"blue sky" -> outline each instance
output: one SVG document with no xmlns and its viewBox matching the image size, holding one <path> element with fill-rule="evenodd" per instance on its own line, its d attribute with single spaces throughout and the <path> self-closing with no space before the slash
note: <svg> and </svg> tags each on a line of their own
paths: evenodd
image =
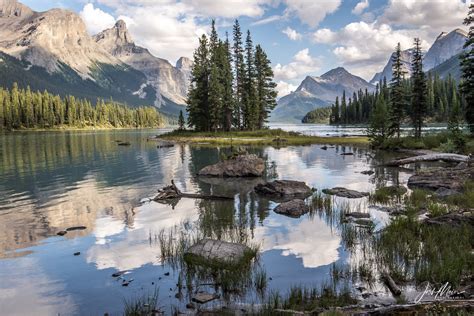
<svg viewBox="0 0 474 316">
<path fill-rule="evenodd" d="M 409 48 L 414 37 L 421 37 L 425 48 L 429 47 L 439 33 L 461 27 L 470 0 L 228 0 L 224 1 L 212 0 L 73 0 L 46 1 L 42 0 L 22 0 L 23 3 L 38 11 L 42 11 L 57 7 L 66 8 L 81 14 L 90 33 L 96 33 L 105 28 L 112 26 L 117 19 L 125 19 L 131 34 L 137 44 L 149 48 L 152 53 L 173 63 L 181 56 L 191 57 L 199 35 L 209 31 L 210 20 L 215 17 L 221 36 L 227 31 L 231 33 L 233 20 L 238 18 L 244 31 L 250 29 L 255 43 L 261 44 L 271 59 L 281 95 L 293 91 L 306 75 L 320 75 L 333 68 L 343 66 L 351 72 L 368 80 L 383 67 L 396 44 L 400 42 L 403 48 Z"/>
</svg>

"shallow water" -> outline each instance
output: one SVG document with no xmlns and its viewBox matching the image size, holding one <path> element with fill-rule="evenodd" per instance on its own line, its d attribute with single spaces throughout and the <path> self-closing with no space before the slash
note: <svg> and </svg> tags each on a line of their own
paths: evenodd
<svg viewBox="0 0 474 316">
<path fill-rule="evenodd" d="M 154 130 L 124 130 L 92 132 L 30 132 L 0 135 L 0 280 L 0 313 L 7 315 L 82 315 L 123 314 L 125 300 L 152 292 L 155 287 L 159 288 L 159 306 L 168 313 L 175 309 L 183 310 L 196 290 L 216 291 L 216 287 L 202 284 L 212 282 L 212 276 L 192 276 L 193 289 L 184 291 L 182 299 L 176 298 L 178 279 L 183 277 L 182 262 L 174 263 L 162 259 L 162 237 L 174 232 L 174 241 L 180 233 L 186 236 L 211 236 L 224 239 L 244 241 L 259 245 L 260 253 L 258 261 L 249 272 L 252 278 L 256 270 L 265 272 L 269 283 L 263 296 L 251 285 L 239 292 L 228 295 L 208 305 L 226 304 L 231 301 L 258 305 L 273 291 L 286 292 L 292 285 L 319 286 L 331 282 L 331 270 L 334 265 L 355 267 L 365 260 L 361 249 L 348 249 L 341 237 L 343 233 L 336 214 L 314 213 L 295 219 L 276 214 L 271 210 L 278 204 L 255 195 L 253 188 L 261 179 L 241 180 L 199 179 L 195 175 L 200 168 L 218 161 L 229 149 L 224 147 L 214 148 L 183 145 L 159 149 L 146 137 L 163 132 Z M 373 191 L 376 186 L 398 182 L 406 183 L 410 170 L 375 167 L 388 158 L 363 147 L 337 146 L 324 150 L 318 145 L 280 148 L 258 147 L 246 149 L 266 158 L 268 166 L 265 179 L 291 179 L 303 181 L 318 190 L 338 186 L 363 191 Z M 235 197 L 234 202 L 182 199 L 173 206 L 154 202 L 140 203 L 142 199 L 153 196 L 159 188 L 174 180 L 181 191 L 213 193 Z M 389 219 L 386 214 L 369 207 L 368 199 L 348 200 L 336 197 L 333 201 L 336 209 L 350 203 L 354 210 L 369 211 L 375 220 L 377 230 Z M 72 226 L 87 226 L 85 230 L 73 231 L 60 238 L 56 233 Z M 133 280 L 127 287 L 122 286 L 123 280 L 111 277 L 114 272 L 128 270 L 122 279 Z M 129 147 L 117 146 L 116 140 L 131 142 Z M 377 172 L 371 176 L 359 173 L 369 168 Z M 355 156 L 341 156 L 342 152 L 354 152 Z M 347 280 L 343 283 L 354 283 L 358 280 Z"/>
</svg>

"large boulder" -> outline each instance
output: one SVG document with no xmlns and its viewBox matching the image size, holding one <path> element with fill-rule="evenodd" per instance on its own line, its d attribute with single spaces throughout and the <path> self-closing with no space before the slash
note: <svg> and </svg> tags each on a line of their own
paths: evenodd
<svg viewBox="0 0 474 316">
<path fill-rule="evenodd" d="M 369 192 L 361 192 L 340 187 L 334 187 L 336 188 L 328 189 L 324 189 L 322 192 L 329 195 L 335 195 L 339 197 L 352 198 L 360 198 L 364 197 L 369 196 Z"/>
<path fill-rule="evenodd" d="M 242 244 L 210 239 L 203 239 L 192 246 L 188 248 L 184 255 L 184 259 L 189 263 L 193 263 L 201 265 L 216 266 L 230 266 L 237 265 L 253 258 L 255 254 L 254 251 L 247 246 Z"/>
<path fill-rule="evenodd" d="M 240 155 L 220 162 L 213 165 L 207 166 L 202 169 L 197 174 L 201 176 L 222 177 L 258 177 L 262 176 L 265 168 L 265 164 L 264 160 L 255 155 L 252 154 L 248 155 Z"/>
<path fill-rule="evenodd" d="M 303 199 L 310 196 L 312 192 L 311 188 L 307 186 L 304 182 L 289 180 L 275 180 L 275 181 L 264 183 L 266 184 L 259 184 L 253 189 L 257 194 L 262 195 L 268 197 L 272 199 L 286 201 L 290 200 L 294 198 L 298 198 Z"/>
<path fill-rule="evenodd" d="M 442 188 L 454 191 L 462 191 L 464 183 L 468 180 L 474 179 L 474 167 L 468 167 L 464 168 L 439 168 L 419 171 L 408 179 L 408 188 L 417 188 L 435 191 Z"/>
<path fill-rule="evenodd" d="M 291 217 L 297 218 L 309 212 L 309 208 L 303 200 L 299 199 L 295 199 L 290 201 L 279 204 L 274 210 L 274 212 Z"/>
</svg>

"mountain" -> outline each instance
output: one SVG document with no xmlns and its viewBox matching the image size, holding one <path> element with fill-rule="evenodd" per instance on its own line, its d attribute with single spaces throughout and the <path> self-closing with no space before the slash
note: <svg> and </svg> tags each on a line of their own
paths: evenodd
<svg viewBox="0 0 474 316">
<path fill-rule="evenodd" d="M 454 56 L 459 55 L 463 50 L 463 46 L 467 38 L 467 33 L 461 29 L 455 29 L 449 33 L 443 32 L 437 37 L 435 41 L 426 53 L 423 62 L 425 71 L 429 71 L 449 60 Z M 385 77 L 388 82 L 392 80 L 392 58 L 394 54 L 392 54 L 382 72 L 376 74 L 370 82 L 372 84 L 376 84 Z M 408 50 L 402 51 L 402 60 L 403 68 L 406 72 L 407 76 L 411 76 L 411 62 L 413 53 L 412 48 Z M 459 68 L 452 68 L 453 73 L 459 73 Z M 445 72 L 448 70 L 446 65 L 440 68 Z M 451 60 L 451 65 L 455 66 L 453 62 Z M 443 74 L 447 77 L 447 72 Z"/>
<path fill-rule="evenodd" d="M 461 77 L 460 54 L 454 56 L 433 68 L 429 71 L 428 72 L 428 73 L 432 74 L 436 74 L 442 79 L 446 79 L 450 74 L 456 81 L 460 81 Z"/>
<path fill-rule="evenodd" d="M 310 111 L 316 108 L 328 106 L 334 102 L 337 97 L 342 97 L 344 90 L 348 98 L 355 92 L 361 89 L 363 90 L 367 89 L 371 92 L 375 87 L 363 79 L 357 76 L 350 74 L 346 69 L 339 67 L 328 72 L 319 77 L 313 77 L 309 76 L 305 78 L 295 92 L 281 98 L 271 116 L 271 121 L 286 121 L 301 122 L 302 118 Z"/>
<path fill-rule="evenodd" d="M 174 112 L 176 115 L 179 110 L 172 104 L 185 104 L 190 73 L 191 61 L 184 57 L 179 59 L 176 67 L 170 64 L 167 60 L 153 56 L 147 49 L 136 45 L 128 31 L 127 27 L 124 21 L 118 20 L 113 28 L 105 30 L 94 36 L 95 42 L 101 47 L 113 56 L 117 58 L 122 62 L 145 74 L 147 78 L 147 84 L 153 87 L 160 98 L 156 100 L 155 105 L 159 107 L 163 106 L 164 112 Z"/>
<path fill-rule="evenodd" d="M 456 29 L 449 33 L 448 34 L 444 32 L 440 34 L 436 40 L 426 54 L 424 58 L 424 66 L 425 70 L 430 70 L 435 67 L 441 64 L 454 56 L 459 54 L 463 51 L 463 47 L 466 41 L 468 33 L 461 29 Z"/>
<path fill-rule="evenodd" d="M 185 60 L 180 62 L 182 69 L 173 66 L 165 60 L 154 57 L 144 48 L 139 47 L 134 44 L 123 21 L 119 21 L 114 28 L 102 32 L 102 37 L 88 35 L 84 22 L 76 13 L 61 9 L 54 9 L 44 12 L 36 12 L 15 0 L 0 0 L 0 68 L 2 72 L 0 83 L 7 87 L 16 81 L 23 87 L 27 85 L 34 89 L 46 89 L 62 95 L 71 94 L 81 97 L 87 97 L 93 101 L 97 98 L 113 98 L 117 101 L 137 105 L 154 104 L 170 114 L 177 114 L 184 104 L 189 74 L 189 62 Z"/>
<path fill-rule="evenodd" d="M 393 52 L 383 70 L 375 75 L 370 82 L 373 85 L 375 85 L 385 78 L 386 78 L 387 82 L 390 82 L 392 78 L 392 74 L 393 58 L 395 54 Z M 409 49 L 401 52 L 402 68 L 408 77 L 411 76 L 411 62 L 413 55 L 413 50 Z"/>
</svg>

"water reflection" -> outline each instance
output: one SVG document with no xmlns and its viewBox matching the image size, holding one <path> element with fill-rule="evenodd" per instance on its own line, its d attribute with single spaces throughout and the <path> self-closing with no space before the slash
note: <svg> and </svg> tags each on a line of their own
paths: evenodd
<svg viewBox="0 0 474 316">
<path fill-rule="evenodd" d="M 0 156 L 2 163 L 0 173 L 0 276 L 16 276 L 0 284 L 0 305 L 10 314 L 26 315 L 23 305 L 38 306 L 36 314 L 80 314 L 121 313 L 124 299 L 160 287 L 160 305 L 171 311 L 171 306 L 183 307 L 199 284 L 216 282 L 206 269 L 191 268 L 164 260 L 162 237 L 173 231 L 188 237 L 203 236 L 260 245 L 260 257 L 247 271 L 247 281 L 253 290 L 224 297 L 249 303 L 260 302 L 254 283 L 259 271 L 265 271 L 268 280 L 267 291 L 284 290 L 295 284 L 317 285 L 328 281 L 332 265 L 357 265 L 364 257 L 343 242 L 343 233 L 338 215 L 321 213 L 293 219 L 273 213 L 275 203 L 254 194 L 253 186 L 267 179 L 290 179 L 304 181 L 318 190 L 338 186 L 369 192 L 382 183 L 395 183 L 409 174 L 402 170 L 388 170 L 378 166 L 386 157 L 377 157 L 366 149 L 338 146 L 324 150 L 319 145 L 281 148 L 246 148 L 251 152 L 266 158 L 268 168 L 264 179 L 239 180 L 200 178 L 195 176 L 199 169 L 218 160 L 229 152 L 228 148 L 192 147 L 185 145 L 159 149 L 145 138 L 157 131 L 115 131 L 117 132 L 29 133 L 2 135 Z M 180 199 L 170 205 L 153 202 L 139 203 L 142 198 L 153 196 L 158 188 L 169 184 L 172 179 L 182 191 L 210 193 L 235 197 L 234 201 L 211 201 Z M 126 280 L 134 280 L 125 288 L 110 274 L 124 270 L 130 271 Z M 55 236 L 58 231 L 76 225 L 88 226 L 86 230 L 70 233 L 63 237 Z M 192 282 L 193 288 L 175 297 L 178 283 Z M 368 200 L 350 201 L 341 200 L 363 210 L 368 208 Z M 131 147 L 118 147 L 115 140 L 130 141 Z M 362 175 L 360 171 L 374 169 L 374 176 Z M 383 221 L 383 214 L 370 210 L 377 220 Z M 354 156 L 341 156 L 342 152 L 353 152 Z M 81 252 L 81 256 L 73 256 L 73 252 Z M 337 211 L 342 204 L 335 203 Z"/>
</svg>

